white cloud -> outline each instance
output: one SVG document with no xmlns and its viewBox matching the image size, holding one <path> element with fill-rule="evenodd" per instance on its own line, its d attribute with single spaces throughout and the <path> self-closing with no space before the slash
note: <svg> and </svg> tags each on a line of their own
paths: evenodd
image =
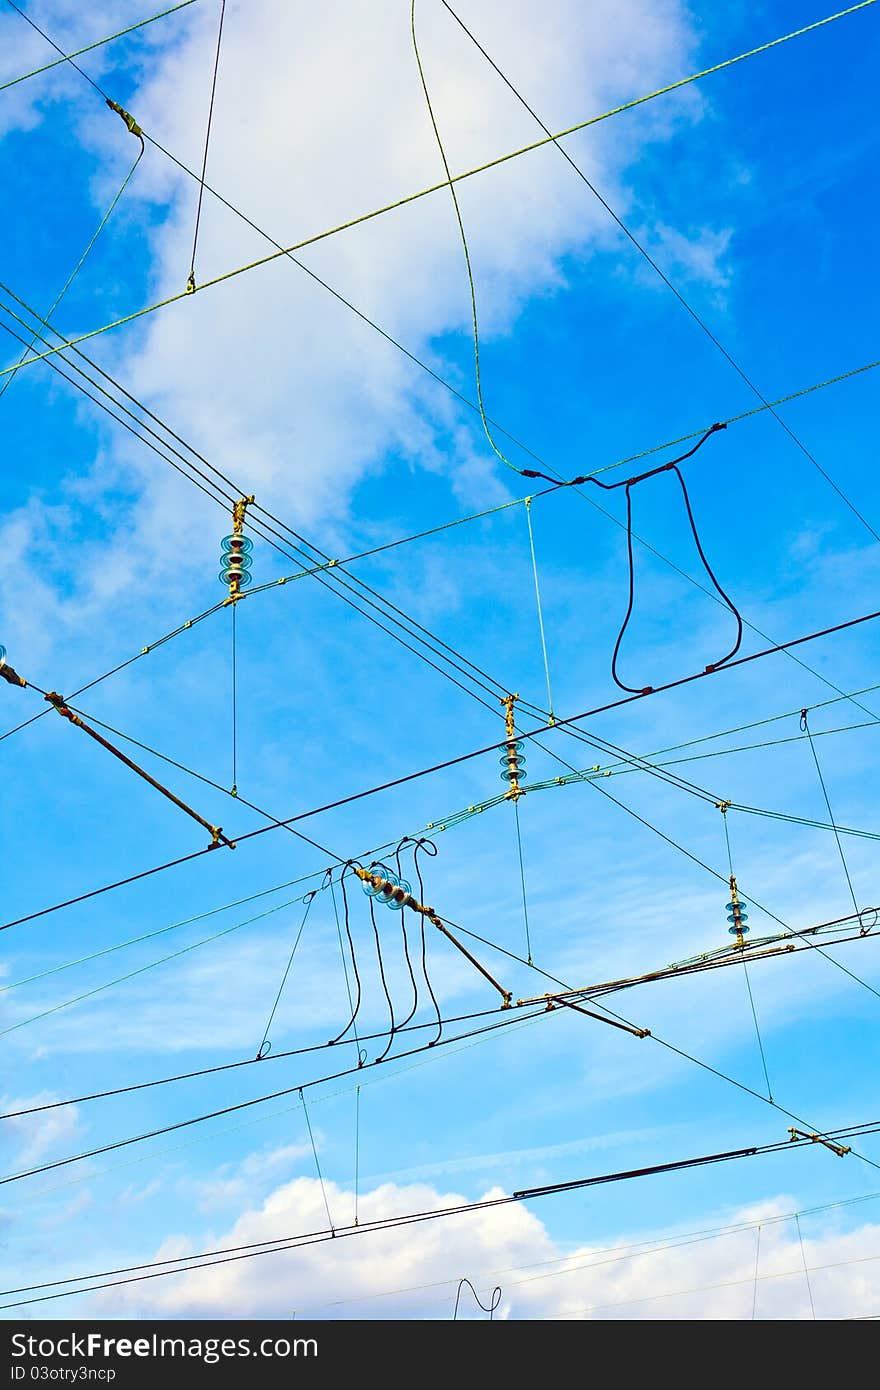
<svg viewBox="0 0 880 1390">
<path fill-rule="evenodd" d="M 724 1226 L 761 1222 L 760 1247 L 756 1227 L 715 1234 L 636 1232 L 610 1245 L 567 1248 L 553 1238 L 535 1211 L 519 1204 L 445 1218 L 394 1231 L 365 1234 L 183 1274 L 167 1281 L 103 1292 L 90 1301 L 90 1311 L 120 1316 L 237 1317 L 450 1317 L 458 1277 L 468 1275 L 485 1299 L 496 1281 L 503 1288 L 500 1316 L 511 1318 L 751 1318 L 758 1256 L 757 1317 L 800 1320 L 812 1316 L 795 1223 L 778 1219 L 793 1210 L 791 1199 L 777 1198 L 724 1217 Z M 804 1250 L 818 1319 L 876 1312 L 876 1262 L 880 1260 L 880 1226 L 870 1222 L 844 1232 L 827 1216 L 803 1218 Z M 317 1180 L 297 1177 L 242 1214 L 230 1228 L 212 1240 L 218 1247 L 242 1245 L 327 1228 L 324 1195 Z M 462 1195 L 421 1184 L 402 1186 L 386 1183 L 359 1197 L 360 1222 L 460 1204 Z M 336 1225 L 353 1221 L 353 1195 L 328 1182 L 325 1193 Z M 179 1235 L 165 1241 L 154 1254 L 159 1259 L 193 1253 L 202 1247 Z M 501 1197 L 500 1189 L 490 1189 L 485 1198 Z"/>
<path fill-rule="evenodd" d="M 357 483 L 396 464 L 444 472 L 464 504 L 498 500 L 497 468 L 479 435 L 457 425 L 452 400 L 290 263 L 283 260 L 164 310 L 137 329 L 98 342 L 95 354 L 215 463 L 294 523 L 349 528 Z M 252 0 L 227 12 L 208 181 L 285 244 L 436 181 L 442 172 L 410 48 L 408 3 L 382 7 L 356 0 L 303 16 L 268 0 Z M 629 0 L 583 7 L 566 0 L 542 7 L 477 0 L 462 6 L 462 16 L 552 126 L 565 125 L 689 69 L 696 46 L 690 21 L 680 0 Z M 528 298 L 563 291 L 562 262 L 616 244 L 607 216 L 553 150 L 543 150 L 467 182 L 459 188 L 477 279 L 490 410 L 493 338 L 511 332 Z M 469 332 L 469 304 L 460 244 L 449 197 L 443 192 L 309 249 L 306 263 L 434 364 L 439 335 Z M 117 594 L 129 604 L 146 589 L 156 558 L 155 527 L 161 525 L 166 549 L 185 533 L 176 582 L 185 587 L 194 567 L 212 566 L 220 522 L 162 463 L 121 439 L 76 486 L 78 504 L 95 508 L 113 491 L 117 534 L 101 544 L 102 561 L 78 579 L 69 619 L 86 623 Z M 453 168 L 462 169 L 534 138 L 535 125 L 442 8 L 422 3 L 417 18 L 426 71 Z M 157 49 L 151 32 L 142 82 L 128 100 L 140 123 L 193 167 L 199 166 L 216 15 L 200 7 L 175 20 L 175 41 Z M 188 271 L 197 188 L 151 147 L 127 199 L 152 219 L 149 297 L 181 290 Z M 702 97 L 687 90 L 572 143 L 573 153 L 610 199 L 625 211 L 627 169 L 648 140 L 662 140 L 702 113 Z M 199 282 L 272 248 L 206 194 L 196 270 Z M 101 110 L 85 107 L 81 137 L 106 158 L 95 199 L 102 206 L 130 153 Z M 698 228 L 678 235 L 681 255 L 713 277 L 712 233 Z M 39 15 L 47 25 L 68 19 L 70 6 L 55 4 Z M 119 517 L 119 484 L 138 501 L 126 521 Z M 48 523 L 34 515 L 23 518 L 36 546 Z M 459 384 L 471 395 L 470 372 Z"/>
<path fill-rule="evenodd" d="M 79 1112 L 74 1105 L 38 1114 L 21 1116 L 3 1122 L 15 1138 L 12 1161 L 17 1169 L 23 1169 L 35 1164 L 54 1149 L 69 1142 L 80 1128 Z M 23 1110 L 51 1103 L 61 1098 L 55 1093 L 45 1090 L 31 1095 L 15 1096 L 5 1094 L 0 1097 L 0 1112 L 9 1112 Z"/>
</svg>

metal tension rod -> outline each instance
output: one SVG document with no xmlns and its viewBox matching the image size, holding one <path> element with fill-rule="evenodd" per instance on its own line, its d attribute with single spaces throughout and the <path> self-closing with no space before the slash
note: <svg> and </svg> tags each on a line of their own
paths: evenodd
<svg viewBox="0 0 880 1390">
<path fill-rule="evenodd" d="M 547 993 L 530 999 L 517 999 L 517 1007 L 525 1006 L 546 1001 L 547 1011 L 551 1011 L 558 1006 L 563 1006 L 640 1038 L 650 1036 L 650 1030 L 638 1028 L 592 1011 L 559 994 L 551 994 Z"/>
<path fill-rule="evenodd" d="M 56 692 L 48 692 L 43 696 L 56 710 L 62 716 L 81 729 L 88 735 L 193 819 L 211 833 L 213 847 L 222 842 L 230 848 L 235 848 L 235 843 L 223 834 L 222 828 L 215 827 L 101 735 L 87 725 L 82 718 L 67 706 L 62 696 Z"/>
<path fill-rule="evenodd" d="M 356 874 L 365 884 L 369 883 L 376 892 L 376 897 L 400 907 L 408 907 L 426 917 L 470 962 L 493 986 L 501 994 L 503 1001 L 502 1008 L 511 1008 L 512 992 L 505 990 L 484 967 L 448 929 L 432 907 L 421 904 L 415 897 L 398 884 L 394 884 L 380 875 L 372 873 L 358 866 L 353 866 Z"/>
<path fill-rule="evenodd" d="M 851 1146 L 839 1146 L 823 1136 L 790 1127 L 788 1131 L 792 1142 L 800 1140 L 808 1140 L 822 1145 L 841 1157 L 851 1152 Z"/>
</svg>

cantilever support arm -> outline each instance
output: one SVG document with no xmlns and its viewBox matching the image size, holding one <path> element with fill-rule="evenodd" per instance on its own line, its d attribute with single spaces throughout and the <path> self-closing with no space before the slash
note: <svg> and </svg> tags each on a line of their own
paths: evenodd
<svg viewBox="0 0 880 1390">
<path fill-rule="evenodd" d="M 86 724 L 81 717 L 68 706 L 61 695 L 53 691 L 46 694 L 44 698 L 53 706 L 60 715 L 79 728 L 143 779 L 189 816 L 211 833 L 213 847 L 222 842 L 230 848 L 235 848 L 235 843 L 223 834 L 222 828 L 214 826 L 110 742 Z"/>
</svg>

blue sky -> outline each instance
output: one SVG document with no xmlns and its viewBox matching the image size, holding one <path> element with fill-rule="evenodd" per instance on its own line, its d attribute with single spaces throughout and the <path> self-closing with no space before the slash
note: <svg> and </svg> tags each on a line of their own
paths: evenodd
<svg viewBox="0 0 880 1390">
<path fill-rule="evenodd" d="M 769 399 L 874 360 L 872 43 L 878 18 L 871 8 L 569 139 L 565 147 Z M 751 1317 L 757 1222 L 762 1222 L 759 1316 L 810 1316 L 792 1213 L 880 1193 L 880 1171 L 816 1148 L 642 1181 L 47 1305 L 56 1316 L 450 1316 L 458 1276 L 505 1285 L 504 1316 Z M 472 412 L 284 259 L 84 344 L 86 353 L 208 459 L 328 554 L 343 557 L 526 496 L 530 485 L 496 461 Z M 0 1002 L 4 1110 L 253 1056 L 303 914 L 298 895 L 319 884 L 330 857 L 278 831 L 4 932 Z M 566 478 L 751 409 L 755 397 L 551 146 L 459 186 L 480 311 L 487 411 Z M 360 1076 L 359 1210 L 377 1216 L 786 1137 L 787 1117 L 666 1049 L 562 1011 Z M 217 602 L 223 511 L 42 364 L 22 369 L 2 399 L 8 568 L 1 636 L 14 666 L 41 687 L 69 693 Z M 227 6 L 208 182 L 285 245 L 441 178 L 409 41 L 409 5 L 341 2 L 323 14 L 255 0 Z M 273 816 L 290 816 L 499 739 L 501 719 L 308 578 L 250 598 L 238 607 L 238 790 Z M 0 1196 L 3 1287 L 314 1228 L 327 1220 L 302 1110 L 297 1094 L 6 1186 Z M 533 961 L 574 986 L 644 971 L 726 944 L 726 886 L 590 784 L 530 792 L 520 805 Z M 768 413 L 727 429 L 684 466 L 705 552 L 745 618 L 776 643 L 875 609 L 878 544 Z M 462 0 L 458 12 L 551 128 L 561 128 L 812 21 L 828 11 L 796 3 L 703 7 L 639 0 L 590 7 Z M 4 741 L 5 921 L 203 847 L 202 831 L 62 720 L 49 716 Z M 677 766 L 715 798 L 824 821 L 828 812 L 796 711 L 875 684 L 877 637 L 871 624 L 800 649 L 809 671 L 782 654 L 584 722 L 583 730 L 640 755 L 775 716 L 785 719 L 694 751 L 787 738 L 792 741 Z M 81 77 L 61 67 L 0 92 L 3 286 L 45 313 L 138 153 L 137 143 Z M 547 706 L 525 510 L 514 506 L 353 565 L 351 571 L 524 699 Z M 304 251 L 305 263 L 470 398 L 474 389 L 467 284 L 450 201 L 441 193 Z M 775 1099 L 818 1129 L 874 1119 L 877 997 L 815 952 L 752 967 L 751 981 Z M 609 661 L 626 602 L 625 532 L 569 490 L 531 504 L 555 711 L 566 716 L 615 699 Z M 230 613 L 223 610 L 89 692 L 78 707 L 228 788 L 231 781 Z M 54 320 L 71 337 L 183 289 L 189 267 L 197 186 L 152 145 Z M 6 1174 L 352 1066 L 351 1046 L 2 1124 Z M 158 142 L 192 168 L 200 163 L 218 6 L 202 1 L 81 60 Z M 418 0 L 423 61 L 453 169 L 463 169 L 535 139 L 535 126 L 439 4 Z M 512 808 L 501 804 L 439 833 L 425 893 L 441 914 L 521 956 L 525 943 Z M 853 905 L 830 832 L 730 812 L 732 858 L 742 889 L 796 929 L 845 914 Z M 758 1091 L 764 1081 L 745 981 L 739 968 L 632 990 L 611 1005 L 656 1035 Z M 730 647 L 733 620 L 670 566 L 637 545 L 635 613 L 620 659 L 626 683 L 656 685 L 700 669 Z M 496 753 L 305 821 L 302 829 L 344 860 L 499 795 Z M 783 419 L 873 526 L 880 522 L 871 450 L 877 382 L 872 371 L 783 407 Z M 275 1052 L 326 1041 L 349 1017 L 331 899 L 317 894 L 270 1034 Z M 817 1316 L 873 1312 L 870 1261 L 880 1250 L 871 1200 L 801 1218 Z M 810 723 L 835 815 L 845 826 L 875 830 L 870 774 L 880 690 L 814 710 Z M 728 873 L 721 816 L 710 803 L 637 770 L 599 785 L 720 874 Z M 335 1221 L 353 1212 L 356 1075 L 310 1089 L 309 1112 Z M 634 491 L 635 531 L 688 575 L 703 580 L 675 483 L 666 475 Z M 147 15 L 149 5 L 48 0 L 25 9 L 68 51 Z M 197 261 L 198 282 L 267 253 L 267 243 L 206 194 Z M 434 933 L 430 974 L 447 1015 L 493 1008 L 494 991 Z M 182 772 L 135 753 L 203 816 L 239 836 L 266 819 Z M 527 749 L 529 778 L 540 780 L 609 760 L 560 730 Z M 0 14 L 0 81 L 49 61 L 53 53 L 13 10 Z M 742 1223 L 747 1229 L 691 1247 L 598 1265 L 598 1250 Z M 875 904 L 873 841 L 848 835 L 843 845 L 859 906 Z M 548 987 L 528 968 L 483 947 L 481 957 L 518 998 Z M 394 998 L 408 999 L 396 916 L 379 910 Z M 829 953 L 877 990 L 876 947 L 869 939 Z M 32 1017 L 233 926 L 226 935 L 37 1021 Z M 381 1031 L 387 1017 L 374 964 L 364 965 L 363 1027 Z M 41 708 L 38 694 L 3 685 L 4 731 Z M 298 568 L 255 536 L 258 584 Z M 366 899 L 355 889 L 351 915 L 361 963 L 373 960 Z M 59 972 L 56 967 L 208 912 L 207 918 Z M 622 520 L 622 492 L 597 499 Z M 880 1164 L 880 1142 L 866 1137 L 859 1151 Z M 747 627 L 743 651 L 768 645 Z"/>
</svg>

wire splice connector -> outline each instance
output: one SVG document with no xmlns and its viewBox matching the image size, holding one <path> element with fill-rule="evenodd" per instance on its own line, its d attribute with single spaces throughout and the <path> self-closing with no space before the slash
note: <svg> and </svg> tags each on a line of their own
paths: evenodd
<svg viewBox="0 0 880 1390">
<path fill-rule="evenodd" d="M 229 587 L 228 602 L 235 603 L 244 588 L 250 584 L 252 576 L 250 572 L 253 543 L 243 535 L 243 528 L 247 506 L 254 501 L 254 495 L 241 498 L 233 504 L 232 512 L 233 532 L 224 538 L 222 544 L 220 582 Z"/>
<path fill-rule="evenodd" d="M 454 935 L 450 932 L 433 907 L 422 904 L 413 896 L 408 881 L 391 872 L 384 864 L 375 864 L 368 870 L 354 864 L 354 872 L 361 881 L 365 893 L 394 909 L 400 910 L 407 907 L 423 916 L 453 943 L 456 947 L 502 996 L 503 1002 L 502 1008 L 511 1008 L 512 992 L 506 991 Z"/>
<path fill-rule="evenodd" d="M 108 97 L 105 104 L 118 115 L 122 119 L 130 133 L 140 140 L 143 148 L 144 142 L 144 136 L 143 131 L 133 116 L 124 108 L 118 103 Z"/>
<path fill-rule="evenodd" d="M 526 775 L 525 757 L 522 752 L 524 746 L 523 741 L 516 738 L 514 719 L 514 702 L 519 698 L 518 694 L 512 694 L 502 698 L 501 702 L 505 709 L 505 720 L 507 741 L 505 752 L 499 760 L 502 766 L 501 779 L 509 783 L 509 787 L 505 797 L 516 802 L 525 792 L 520 783 L 520 778 Z"/>
</svg>

